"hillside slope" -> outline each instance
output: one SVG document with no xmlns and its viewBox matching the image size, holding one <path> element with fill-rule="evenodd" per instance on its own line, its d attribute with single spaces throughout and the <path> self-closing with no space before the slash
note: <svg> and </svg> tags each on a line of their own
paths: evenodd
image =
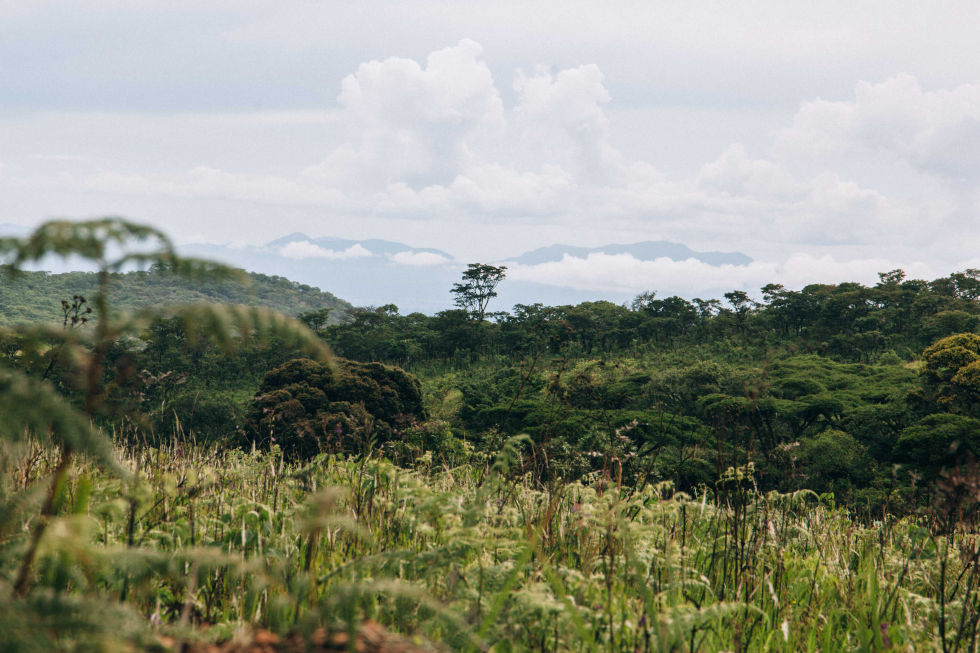
<svg viewBox="0 0 980 653">
<path fill-rule="evenodd" d="M 152 272 L 128 272 L 114 275 L 110 286 L 110 305 L 121 311 L 132 311 L 148 307 L 204 302 L 243 304 L 273 309 L 291 316 L 307 311 L 325 308 L 332 309 L 331 322 L 336 321 L 353 306 L 349 303 L 327 292 L 277 276 L 249 273 L 247 283 L 230 280 L 203 281 L 182 279 L 171 275 Z M 46 322 L 60 322 L 63 316 L 60 302 L 77 294 L 87 296 L 95 292 L 96 274 L 91 272 L 75 272 L 56 274 L 41 272 L 27 272 L 15 277 L 0 271 L 0 325 L 41 321 Z"/>
</svg>

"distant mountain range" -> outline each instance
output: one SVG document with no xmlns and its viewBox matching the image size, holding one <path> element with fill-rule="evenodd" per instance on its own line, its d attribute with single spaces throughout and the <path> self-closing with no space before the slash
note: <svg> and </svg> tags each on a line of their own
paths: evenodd
<svg viewBox="0 0 980 653">
<path fill-rule="evenodd" d="M 253 271 L 284 276 L 293 280 L 323 288 L 359 306 L 394 304 L 404 313 L 415 312 L 432 313 L 452 307 L 451 287 L 458 280 L 466 262 L 456 260 L 450 253 L 434 248 L 415 247 L 402 243 L 378 239 L 356 240 L 326 237 L 312 238 L 300 233 L 294 233 L 261 246 L 191 245 L 181 248 L 186 254 L 216 259 Z M 565 256 L 585 258 L 591 254 L 630 255 L 639 260 L 666 258 L 677 260 L 695 259 L 710 265 L 746 265 L 753 259 L 739 252 L 699 252 L 681 244 L 664 241 L 649 241 L 632 244 L 614 244 L 591 248 L 558 244 L 533 250 L 512 258 L 489 262 L 496 264 L 529 266 L 562 260 Z M 511 279 L 499 287 L 500 296 L 494 303 L 497 308 L 508 309 L 517 303 L 542 303 L 556 305 L 603 299 L 619 303 L 632 299 L 632 294 L 591 291 Z"/>
<path fill-rule="evenodd" d="M 299 243 L 308 243 L 317 247 L 326 252 L 346 252 L 354 248 L 363 249 L 373 255 L 382 256 L 391 256 L 402 253 L 409 252 L 415 254 L 431 254 L 442 257 L 448 261 L 452 261 L 452 255 L 440 250 L 431 248 L 415 248 L 401 243 L 379 239 L 353 240 L 330 237 L 312 238 L 297 232 L 274 240 L 264 245 L 263 249 L 276 251 L 289 250 L 290 246 Z M 320 256 L 329 256 L 320 253 Z"/>
<path fill-rule="evenodd" d="M 261 246 L 189 245 L 179 248 L 183 254 L 217 260 L 252 271 L 280 276 L 324 289 L 358 306 L 394 304 L 404 313 L 417 311 L 431 313 L 449 308 L 451 304 L 449 290 L 459 276 L 459 266 L 450 254 L 433 248 L 416 248 L 400 243 L 382 240 L 350 240 L 335 238 L 310 238 L 300 234 L 292 234 Z"/>
<path fill-rule="evenodd" d="M 418 312 L 433 313 L 453 307 L 450 290 L 468 261 L 458 261 L 452 254 L 435 248 L 415 247 L 403 243 L 378 239 L 355 240 L 330 237 L 313 238 L 301 233 L 292 233 L 259 246 L 240 246 L 229 244 L 192 244 L 179 247 L 184 255 L 213 259 L 258 273 L 278 276 L 322 289 L 357 306 L 395 304 L 402 313 Z M 677 261 L 694 259 L 713 266 L 749 264 L 753 259 L 739 252 L 697 251 L 682 244 L 665 241 L 648 241 L 629 244 L 612 244 L 595 247 L 586 247 L 558 244 L 532 250 L 511 258 L 481 262 L 515 266 L 532 266 L 562 261 L 564 257 L 583 258 L 596 254 L 625 255 L 644 261 L 666 258 Z M 529 304 L 537 302 L 555 305 L 604 300 L 620 303 L 631 300 L 633 294 L 583 290 L 555 285 L 509 279 L 497 289 L 500 294 L 492 308 L 504 310 L 518 303 Z M 56 273 L 76 269 L 71 262 L 44 261 L 43 268 Z M 28 230 L 12 225 L 0 225 L 0 235 L 23 235 Z"/>
</svg>

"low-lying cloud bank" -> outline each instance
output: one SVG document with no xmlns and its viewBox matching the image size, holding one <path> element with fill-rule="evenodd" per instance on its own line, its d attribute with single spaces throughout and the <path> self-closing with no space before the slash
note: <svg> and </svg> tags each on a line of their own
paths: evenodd
<svg viewBox="0 0 980 653">
<path fill-rule="evenodd" d="M 278 252 L 282 257 L 293 259 L 302 259 L 319 258 L 331 260 L 347 260 L 372 256 L 371 252 L 359 244 L 355 244 L 344 250 L 332 250 L 323 248 L 316 244 L 309 241 L 295 241 L 284 245 Z"/>
<path fill-rule="evenodd" d="M 398 264 L 417 267 L 423 267 L 452 264 L 452 260 L 440 254 L 432 252 L 417 252 L 405 251 L 395 253 L 390 256 L 391 261 Z"/>
<path fill-rule="evenodd" d="M 652 290 L 664 295 L 694 296 L 737 289 L 756 294 L 761 287 L 769 283 L 780 283 L 789 288 L 799 288 L 812 283 L 836 283 L 853 281 L 871 285 L 878 281 L 878 273 L 902 267 L 911 278 L 931 279 L 942 274 L 920 261 L 902 266 L 884 258 L 841 261 L 829 255 L 818 256 L 802 253 L 793 254 L 783 262 L 755 261 L 743 266 L 729 265 L 713 266 L 694 259 L 676 261 L 666 258 L 644 261 L 627 254 L 608 255 L 599 253 L 582 258 L 567 255 L 560 261 L 531 265 L 512 264 L 508 266 L 508 278 L 582 290 L 616 293 L 636 293 Z"/>
</svg>

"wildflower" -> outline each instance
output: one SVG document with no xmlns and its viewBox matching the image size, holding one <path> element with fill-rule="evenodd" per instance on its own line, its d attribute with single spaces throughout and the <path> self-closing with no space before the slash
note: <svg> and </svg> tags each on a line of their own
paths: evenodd
<svg viewBox="0 0 980 653">
<path fill-rule="evenodd" d="M 888 648 L 892 646 L 892 642 L 887 632 L 888 628 L 888 622 L 881 622 L 880 626 L 882 641 L 882 643 L 885 648 Z"/>
</svg>

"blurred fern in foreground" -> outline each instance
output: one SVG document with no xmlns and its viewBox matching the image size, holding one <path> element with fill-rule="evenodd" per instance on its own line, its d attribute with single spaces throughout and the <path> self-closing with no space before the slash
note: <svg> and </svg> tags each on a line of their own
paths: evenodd
<svg viewBox="0 0 980 653">
<path fill-rule="evenodd" d="M 0 532 L 4 567 L 15 567 L 17 572 L 2 577 L 12 587 L 2 593 L 15 597 L 4 613 L 17 614 L 29 633 L 59 632 L 56 627 L 40 627 L 60 615 L 84 633 L 92 602 L 77 603 L 63 596 L 47 597 L 47 588 L 38 587 L 37 559 L 64 521 L 56 518 L 64 510 L 65 495 L 75 457 L 86 457 L 131 486 L 131 471 L 117 463 L 110 440 L 93 423 L 93 417 L 113 411 L 113 394 L 133 370 L 109 366 L 108 353 L 117 342 L 139 334 L 161 311 L 148 311 L 116 318 L 107 301 L 111 274 L 129 267 L 153 267 L 193 279 L 236 275 L 241 273 L 213 263 L 178 257 L 170 240 L 156 229 L 113 218 L 82 222 L 55 221 L 44 224 L 24 239 L 0 238 L 0 252 L 6 275 L 15 277 L 23 267 L 53 256 L 80 258 L 97 267 L 98 285 L 91 302 L 78 294 L 62 302 L 65 316 L 63 331 L 42 327 L 6 328 L 0 337 L 8 345 L 0 374 L 0 434 L 4 463 L 15 461 L 25 448 L 40 445 L 58 453 L 45 478 L 32 478 L 26 473 L 20 486 L 3 483 L 0 495 L 5 507 L 3 523 L 9 530 Z M 236 342 L 275 336 L 292 340 L 318 359 L 329 360 L 325 346 L 303 324 L 272 312 L 253 308 L 208 305 L 166 309 L 184 322 L 187 329 L 198 331 L 230 349 Z M 51 383 L 54 370 L 65 383 L 61 389 Z M 30 454 L 35 458 L 45 450 L 39 449 Z M 107 615 L 113 613 L 111 607 L 103 606 Z M 26 541 L 17 534 L 29 532 Z M 72 390 L 67 395 L 57 390 Z"/>
</svg>

